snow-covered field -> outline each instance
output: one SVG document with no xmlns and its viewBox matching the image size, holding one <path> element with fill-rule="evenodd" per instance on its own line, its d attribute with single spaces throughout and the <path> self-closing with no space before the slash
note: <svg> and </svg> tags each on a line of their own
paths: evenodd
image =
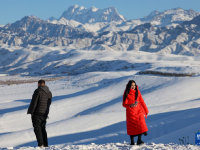
<svg viewBox="0 0 200 150">
<path fill-rule="evenodd" d="M 194 56 L 162 55 L 160 54 L 134 51 L 130 52 L 96 51 L 68 50 L 63 47 L 44 47 L 28 49 L 26 48 L 14 48 L 6 47 L 1 51 L 0 81 L 11 80 L 37 79 L 47 77 L 66 77 L 59 80 L 46 82 L 53 94 L 53 100 L 50 111 L 47 127 L 50 149 L 145 149 L 200 149 L 198 146 L 180 144 L 180 139 L 184 139 L 185 143 L 195 144 L 195 132 L 200 131 L 200 83 L 200 56 Z M 34 89 L 37 88 L 37 83 L 23 83 L 25 84 L 0 85 L 0 146 L 3 149 L 21 149 L 25 150 L 38 149 L 35 137 L 32 127 L 30 115 L 26 114 Z M 127 83 L 130 79 L 134 79 L 138 85 L 146 104 L 149 109 L 149 115 L 146 120 L 149 131 L 147 136 L 142 138 L 146 144 L 142 146 L 129 146 L 129 137 L 126 133 L 126 125 L 125 108 L 122 107 L 122 96 Z M 138 72 L 149 70 L 172 73 L 196 73 L 191 77 L 180 77 L 151 75 L 142 75 Z"/>
<path fill-rule="evenodd" d="M 180 145 L 171 143 L 169 144 L 154 144 L 156 143 L 145 144 L 141 146 L 133 145 L 135 146 L 130 146 L 129 143 L 123 142 L 125 143 L 115 143 L 101 144 L 97 144 L 93 143 L 85 145 L 71 145 L 65 144 L 57 145 L 53 145 L 48 148 L 30 147 L 31 146 L 25 147 L 17 147 L 15 148 L 11 147 L 0 149 L 3 150 L 35 150 L 39 149 L 48 150 L 72 150 L 76 149 L 85 150 L 156 150 L 154 149 L 161 150 L 196 150 L 200 148 L 198 146 L 190 145 Z"/>
</svg>

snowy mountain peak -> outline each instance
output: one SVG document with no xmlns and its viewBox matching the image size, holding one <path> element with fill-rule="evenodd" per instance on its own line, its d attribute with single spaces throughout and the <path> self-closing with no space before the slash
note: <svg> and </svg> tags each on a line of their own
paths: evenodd
<svg viewBox="0 0 200 150">
<path fill-rule="evenodd" d="M 148 15 L 150 16 L 154 16 L 159 14 L 159 11 L 156 10 L 152 12 Z"/>
<path fill-rule="evenodd" d="M 124 17 L 117 12 L 116 8 L 112 7 L 107 8 L 103 9 L 99 9 L 93 6 L 92 7 L 88 9 L 82 6 L 74 5 L 72 5 L 62 14 L 59 20 L 63 17 L 64 18 L 68 20 L 74 20 L 84 24 L 87 23 L 105 22 L 107 22 L 116 21 L 114 22 L 124 21 L 126 20 L 125 17 Z"/>
<path fill-rule="evenodd" d="M 108 9 L 111 11 L 117 11 L 115 7 L 110 6 Z"/>
<path fill-rule="evenodd" d="M 147 16 L 141 19 L 141 21 L 152 22 L 153 22 L 153 24 L 157 25 L 161 25 L 163 26 L 168 25 L 173 23 L 177 24 L 177 23 L 179 24 L 185 21 L 189 21 L 191 20 L 200 14 L 199 12 L 195 12 L 195 11 L 191 9 L 189 10 L 185 10 L 181 8 L 175 8 L 167 10 L 166 10 L 162 12 L 154 11 L 152 12 Z"/>
<path fill-rule="evenodd" d="M 21 19 L 40 19 L 35 16 L 31 15 L 32 16 L 26 16 Z"/>
<path fill-rule="evenodd" d="M 81 6 L 80 5 L 79 10 L 87 9 L 85 7 Z"/>
<path fill-rule="evenodd" d="M 89 9 L 91 9 L 91 11 L 95 12 L 99 9 L 93 6 Z"/>
<path fill-rule="evenodd" d="M 64 12 L 70 12 L 72 14 L 78 12 L 76 11 L 80 11 L 86 9 L 85 7 L 77 5 L 78 4 L 76 4 L 71 6 Z"/>
<path fill-rule="evenodd" d="M 183 11 L 188 11 L 181 8 L 174 8 L 172 9 L 166 10 L 162 13 L 165 14 L 180 14 L 185 12 Z"/>
<path fill-rule="evenodd" d="M 79 8 L 80 6 L 76 4 L 75 5 L 71 5 L 67 10 L 70 10 L 68 11 Z"/>
<path fill-rule="evenodd" d="M 26 16 L 24 17 L 20 20 L 12 24 L 12 27 L 14 25 L 15 26 L 17 24 L 21 25 L 24 24 L 30 24 L 32 22 L 36 23 L 37 22 L 45 22 L 45 21 L 41 19 L 34 16 Z"/>
<path fill-rule="evenodd" d="M 53 17 L 51 17 L 46 21 L 51 21 L 49 22 L 56 20 L 56 18 L 52 16 Z"/>
<path fill-rule="evenodd" d="M 75 5 L 70 6 L 74 8 L 79 8 L 79 5 L 75 4 Z"/>
</svg>

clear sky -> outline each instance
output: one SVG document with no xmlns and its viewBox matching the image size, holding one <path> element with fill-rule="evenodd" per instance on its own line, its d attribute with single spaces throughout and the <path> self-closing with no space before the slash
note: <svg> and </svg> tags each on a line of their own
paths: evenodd
<svg viewBox="0 0 200 150">
<path fill-rule="evenodd" d="M 59 18 L 64 11 L 70 6 L 75 4 L 89 8 L 92 6 L 94 6 L 98 8 L 106 8 L 110 6 L 116 7 L 119 13 L 119 14 L 123 15 L 127 19 L 136 19 L 141 18 L 147 15 L 151 12 L 155 10 L 162 11 L 173 8 L 175 8 L 179 7 L 185 9 L 193 9 L 198 12 L 200 12 L 200 0 L 0 0 L 0 24 L 3 24 L 12 23 L 24 17 L 24 16 L 33 15 L 40 18 L 45 20 L 53 16 L 57 18 Z"/>
</svg>

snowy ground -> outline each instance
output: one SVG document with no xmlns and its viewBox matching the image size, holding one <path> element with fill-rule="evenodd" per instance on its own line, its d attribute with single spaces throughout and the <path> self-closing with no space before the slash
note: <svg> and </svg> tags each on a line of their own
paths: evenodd
<svg viewBox="0 0 200 150">
<path fill-rule="evenodd" d="M 200 80 L 200 57 L 196 56 L 192 57 L 172 55 L 162 55 L 140 52 L 83 51 L 79 50 L 67 50 L 50 48 L 45 51 L 39 50 L 31 51 L 24 49 L 19 51 L 15 49 L 4 50 L 3 55 L 11 60 L 10 62 L 1 59 L 2 63 L 0 81 L 10 80 L 12 73 L 17 80 L 37 78 L 41 78 L 41 76 L 34 76 L 36 71 L 42 73 L 42 77 L 65 76 L 63 79 L 46 82 L 53 94 L 53 102 L 51 106 L 47 127 L 50 149 L 149 149 L 198 149 L 198 147 L 193 145 L 180 145 L 179 139 L 184 139 L 185 143 L 195 144 L 195 132 L 200 131 L 200 102 L 200 84 L 198 83 Z M 37 145 L 33 131 L 30 116 L 26 114 L 29 103 L 33 92 L 37 85 L 36 83 L 23 83 L 25 84 L 0 85 L 0 147 L 7 149 L 39 149 L 34 147 Z M 147 144 L 141 146 L 129 146 L 129 137 L 126 133 L 126 125 L 125 108 L 122 107 L 122 95 L 127 83 L 129 79 L 134 79 L 137 83 L 140 89 L 144 99 L 149 109 L 149 115 L 146 120 L 149 131 L 147 136 L 142 138 Z M 183 73 L 196 73 L 191 77 L 181 77 L 150 75 L 141 75 L 137 72 L 145 70 L 153 70 L 162 72 Z M 16 53 L 21 56 L 21 60 L 14 56 Z M 60 73 L 70 71 L 70 74 Z M 51 74 L 45 75 L 48 70 Z M 48 62 L 53 59 L 54 61 Z"/>
<path fill-rule="evenodd" d="M 15 148 L 11 147 L 0 149 L 1 150 L 38 150 L 36 149 L 51 150 L 72 150 L 76 149 L 85 150 L 156 150 L 154 149 L 161 150 L 196 150 L 200 149 L 199 146 L 189 145 L 185 145 L 171 144 L 173 143 L 167 144 L 154 144 L 156 143 L 145 144 L 140 146 L 134 145 L 136 146 L 130 146 L 129 144 L 125 143 L 116 143 L 102 144 L 100 145 L 93 143 L 86 145 L 66 145 L 68 144 L 56 145 L 51 146 L 48 148 L 30 147 L 17 147 Z"/>
</svg>

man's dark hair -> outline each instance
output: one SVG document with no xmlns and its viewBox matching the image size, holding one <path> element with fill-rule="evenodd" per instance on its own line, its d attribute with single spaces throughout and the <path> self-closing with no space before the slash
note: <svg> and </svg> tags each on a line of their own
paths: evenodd
<svg viewBox="0 0 200 150">
<path fill-rule="evenodd" d="M 39 80 L 38 83 L 41 84 L 45 84 L 45 80 Z"/>
</svg>

